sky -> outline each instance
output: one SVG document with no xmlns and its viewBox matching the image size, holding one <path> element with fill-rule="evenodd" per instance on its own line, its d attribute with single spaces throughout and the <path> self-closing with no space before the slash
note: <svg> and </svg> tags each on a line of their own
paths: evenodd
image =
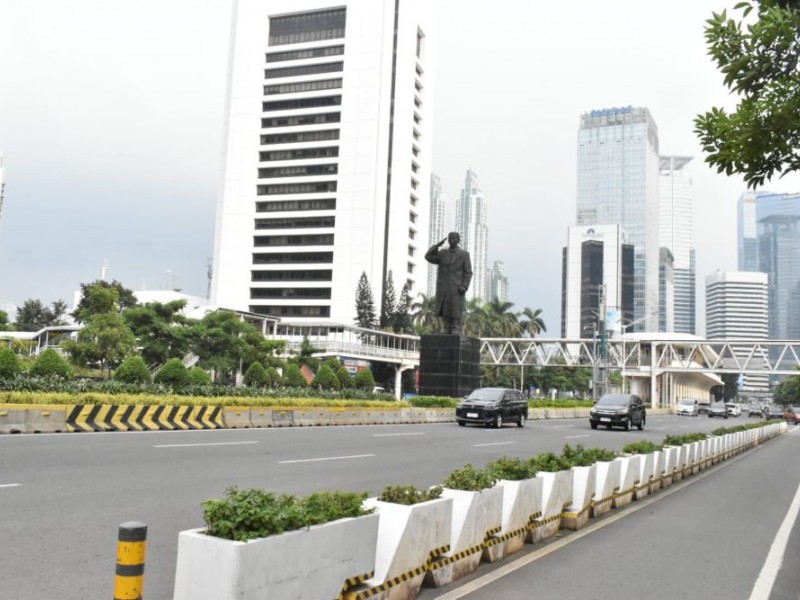
<svg viewBox="0 0 800 600">
<path fill-rule="evenodd" d="M 22 303 L 27 298 L 71 303 L 78 285 L 106 275 L 135 290 L 175 288 L 205 297 L 220 182 L 226 77 L 232 1 L 144 0 L 132 4 L 93 0 L 19 2 L 0 0 L 0 149 L 6 171 L 5 203 L 0 221 L 0 302 Z M 702 28 L 712 13 L 733 7 L 735 0 L 675 0 L 657 3 L 638 0 L 577 0 L 572 2 L 439 0 L 435 91 L 433 171 L 441 176 L 445 197 L 454 202 L 461 189 L 467 169 L 472 167 L 489 202 L 489 261 L 504 261 L 515 310 L 541 307 L 549 337 L 560 335 L 561 251 L 575 216 L 577 133 L 580 114 L 595 109 L 630 105 L 647 107 L 657 122 L 661 153 L 695 156 L 689 170 L 694 182 L 699 323 L 703 332 L 704 278 L 717 269 L 736 269 L 736 200 L 746 188 L 741 179 L 718 174 L 707 166 L 692 129 L 694 116 L 715 106 L 734 107 L 736 99 L 728 94 L 706 50 Z M 791 175 L 764 186 L 774 192 L 800 192 L 800 177 Z"/>
</svg>

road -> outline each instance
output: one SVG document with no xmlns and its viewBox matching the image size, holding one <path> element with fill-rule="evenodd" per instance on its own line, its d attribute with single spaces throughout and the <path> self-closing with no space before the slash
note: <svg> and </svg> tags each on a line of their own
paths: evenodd
<svg viewBox="0 0 800 600">
<path fill-rule="evenodd" d="M 171 598 L 178 532 L 203 525 L 201 501 L 222 495 L 227 486 L 252 487 L 306 495 L 315 490 L 343 489 L 378 494 L 387 485 L 412 483 L 422 488 L 439 483 L 452 470 L 468 462 L 481 466 L 504 455 L 526 457 L 549 449 L 559 453 L 565 443 L 600 446 L 619 451 L 626 442 L 647 439 L 659 443 L 666 434 L 706 431 L 746 420 L 744 418 L 720 420 L 649 415 L 646 431 L 590 430 L 585 420 L 530 421 L 525 428 L 510 426 L 498 430 L 453 425 L 372 426 L 0 436 L 0 597 L 8 600 L 110 598 L 113 587 L 116 535 L 120 523 L 137 519 L 149 525 L 145 599 L 156 600 Z M 719 506 L 726 515 L 730 506 L 739 506 L 730 496 L 708 496 L 699 506 Z M 653 555 L 653 541 L 671 537 L 669 527 L 650 540 L 650 549 L 637 557 Z M 757 507 L 769 504 L 769 495 L 760 499 Z M 745 461 L 724 471 L 736 473 Z M 694 486 L 692 489 L 713 489 L 713 485 Z M 733 531 L 741 531 L 740 525 L 726 524 Z M 659 556 L 647 560 L 658 565 Z M 686 537 L 675 538 L 685 544 Z"/>
</svg>

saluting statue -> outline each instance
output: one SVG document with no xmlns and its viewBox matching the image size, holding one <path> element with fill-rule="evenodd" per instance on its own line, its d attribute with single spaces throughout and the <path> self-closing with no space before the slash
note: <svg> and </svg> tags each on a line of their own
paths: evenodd
<svg viewBox="0 0 800 600">
<path fill-rule="evenodd" d="M 435 314 L 444 318 L 445 322 L 445 333 L 452 334 L 461 334 L 461 322 L 465 308 L 465 295 L 472 279 L 472 268 L 469 252 L 459 247 L 460 237 L 459 232 L 450 232 L 446 238 L 435 244 L 427 251 L 425 258 L 428 262 L 438 265 L 436 292 L 436 305 Z M 449 248 L 439 249 L 445 242 L 449 242 Z"/>
</svg>

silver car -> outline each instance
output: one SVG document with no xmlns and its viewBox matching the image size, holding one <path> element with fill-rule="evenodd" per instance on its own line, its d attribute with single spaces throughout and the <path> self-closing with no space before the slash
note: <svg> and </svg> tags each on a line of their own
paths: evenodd
<svg viewBox="0 0 800 600">
<path fill-rule="evenodd" d="M 699 405 L 698 401 L 694 399 L 685 398 L 680 400 L 678 404 L 677 411 L 677 416 L 690 416 L 697 417 L 699 413 Z"/>
</svg>

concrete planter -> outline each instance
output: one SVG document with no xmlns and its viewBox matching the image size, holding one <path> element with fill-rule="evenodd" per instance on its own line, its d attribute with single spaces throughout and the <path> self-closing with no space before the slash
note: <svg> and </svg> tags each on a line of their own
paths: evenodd
<svg viewBox="0 0 800 600">
<path fill-rule="evenodd" d="M 415 598 L 422 584 L 428 564 L 432 558 L 444 552 L 450 542 L 453 501 L 449 498 L 441 498 L 413 505 L 403 505 L 379 501 L 374 497 L 364 502 L 367 507 L 375 507 L 380 518 L 380 524 L 378 529 L 374 576 L 361 586 L 375 592 L 375 588 L 388 587 L 383 591 L 378 591 L 369 597 L 380 600 L 403 600 Z"/>
<path fill-rule="evenodd" d="M 221 600 L 226 599 L 251 600 L 267 598 L 290 598 L 298 600 L 318 600 L 324 598 L 335 598 L 341 593 L 347 578 L 362 577 L 374 570 L 379 516 L 373 514 L 355 518 L 343 519 L 305 529 L 244 542 L 232 541 L 205 535 L 203 529 L 183 531 L 179 535 L 175 585 L 173 600 Z"/>
<path fill-rule="evenodd" d="M 615 492 L 620 491 L 620 463 L 615 460 L 613 461 L 600 461 L 594 464 L 597 468 L 596 479 L 595 494 L 592 511 L 592 517 L 594 518 L 606 513 L 611 510 Z"/>
<path fill-rule="evenodd" d="M 640 454 L 638 484 L 635 488 L 634 499 L 639 500 L 644 498 L 649 495 L 653 482 L 655 457 L 655 453 L 648 453 L 646 454 Z"/>
<path fill-rule="evenodd" d="M 502 517 L 501 530 L 496 538 L 489 541 L 483 552 L 483 559 L 488 562 L 493 562 L 521 550 L 530 530 L 531 521 L 541 515 L 542 507 L 542 480 L 534 478 L 520 480 L 499 480 L 496 485 L 503 488 Z"/>
<path fill-rule="evenodd" d="M 662 481 L 662 488 L 668 487 L 678 480 L 675 476 L 679 455 L 679 449 L 676 447 L 668 446 L 662 450 L 664 457 L 664 473 Z"/>
<path fill-rule="evenodd" d="M 561 527 L 570 530 L 578 530 L 588 523 L 596 484 L 596 465 L 587 466 L 580 466 L 572 467 L 572 489 L 571 502 L 568 508 L 562 512 Z"/>
<path fill-rule="evenodd" d="M 629 504 L 633 501 L 635 493 L 641 477 L 641 460 L 639 455 L 632 455 L 618 458 L 613 462 L 618 462 L 620 466 L 620 476 L 619 491 L 614 494 L 613 507 L 620 508 Z"/>
<path fill-rule="evenodd" d="M 692 473 L 692 465 L 694 461 L 694 451 L 695 449 L 693 443 L 686 443 L 681 446 L 681 463 L 680 468 L 683 478 L 689 477 Z"/>
<path fill-rule="evenodd" d="M 542 515 L 535 523 L 528 540 L 534 543 L 549 538 L 556 534 L 559 530 L 563 512 L 565 507 L 570 505 L 572 497 L 573 475 L 571 470 L 555 472 L 539 472 L 536 478 L 542 480 Z"/>
<path fill-rule="evenodd" d="M 504 489 L 501 485 L 477 492 L 473 492 L 444 488 L 442 497 L 452 499 L 452 509 L 450 550 L 431 564 L 424 583 L 433 587 L 441 587 L 473 572 L 478 568 L 486 540 L 500 532 L 502 524 L 503 494 Z"/>
<path fill-rule="evenodd" d="M 664 477 L 666 466 L 666 456 L 663 450 L 661 450 L 652 452 L 653 458 L 653 467 L 651 484 L 650 489 L 650 493 L 660 490 L 664 487 Z"/>
</svg>

